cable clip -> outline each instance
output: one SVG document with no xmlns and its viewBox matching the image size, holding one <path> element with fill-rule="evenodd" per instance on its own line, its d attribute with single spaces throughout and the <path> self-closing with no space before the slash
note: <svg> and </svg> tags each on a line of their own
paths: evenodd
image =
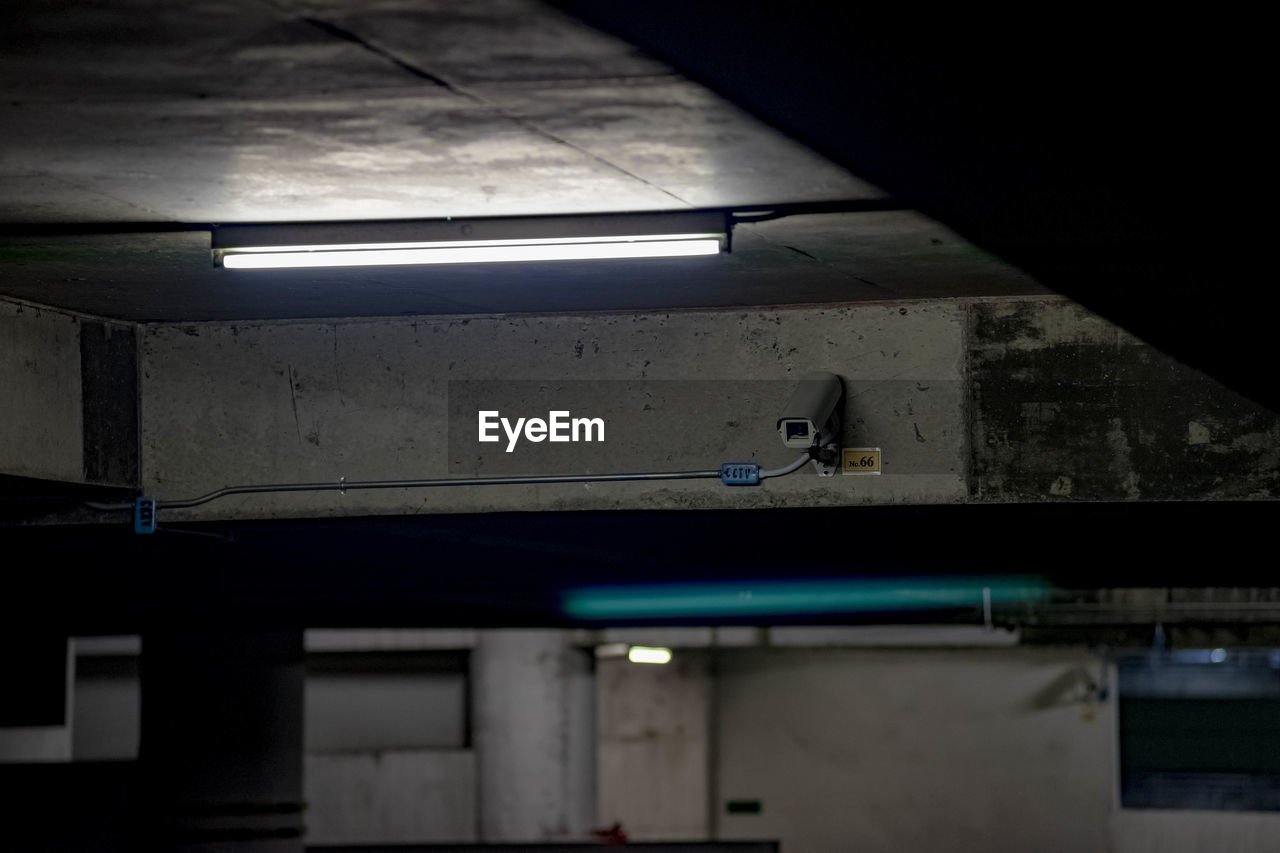
<svg viewBox="0 0 1280 853">
<path fill-rule="evenodd" d="M 346 481 L 345 476 L 340 476 L 339 481 L 339 490 L 341 495 L 345 495 L 347 490 L 346 487 Z"/>
</svg>

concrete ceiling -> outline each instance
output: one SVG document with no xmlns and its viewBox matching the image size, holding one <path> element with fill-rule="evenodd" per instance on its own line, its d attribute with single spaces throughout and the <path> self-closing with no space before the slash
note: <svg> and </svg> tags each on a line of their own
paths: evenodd
<svg viewBox="0 0 1280 853">
<path fill-rule="evenodd" d="M 681 209 L 693 207 L 756 208 L 781 203 L 884 199 L 882 191 L 629 45 L 534 0 L 380 0 L 162 2 L 119 0 L 101 4 L 29 2 L 10 10 L 0 49 L 0 295 L 134 321 L 712 307 L 1043 292 L 1037 282 L 918 213 L 903 211 L 794 217 L 737 228 L 732 256 L 688 262 L 578 264 L 530 270 L 508 267 L 238 274 L 210 267 L 205 223 L 458 217 Z M 169 231 L 174 223 L 194 224 L 195 231 Z"/>
</svg>

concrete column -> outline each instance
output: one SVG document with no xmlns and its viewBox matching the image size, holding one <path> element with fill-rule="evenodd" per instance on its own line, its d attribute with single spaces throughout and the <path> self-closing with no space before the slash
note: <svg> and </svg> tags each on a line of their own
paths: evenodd
<svg viewBox="0 0 1280 853">
<path fill-rule="evenodd" d="M 140 829 L 148 849 L 208 853 L 302 853 L 303 633 L 202 632 L 144 634 L 141 662 Z"/>
<path fill-rule="evenodd" d="M 595 820 L 595 748 L 593 659 L 587 651 L 573 647 L 566 632 L 554 630 L 482 630 L 472 655 L 473 735 L 477 758 L 479 797 L 479 839 L 488 842 L 523 842 L 549 840 L 585 840 Z"/>
</svg>

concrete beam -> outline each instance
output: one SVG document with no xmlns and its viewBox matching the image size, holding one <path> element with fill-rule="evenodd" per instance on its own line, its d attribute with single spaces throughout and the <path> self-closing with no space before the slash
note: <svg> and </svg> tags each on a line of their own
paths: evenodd
<svg viewBox="0 0 1280 853">
<path fill-rule="evenodd" d="M 985 501 L 1102 500 L 1220 500 L 1280 497 L 1280 417 L 1072 302 L 1030 299 L 974 302 L 967 313 L 972 498 Z"/>
<path fill-rule="evenodd" d="M 80 480 L 83 475 L 80 370 L 78 319 L 71 315 L 21 303 L 0 301 L 0 385 L 3 389 L 4 403 L 0 410 L 0 472 L 13 475 L 61 480 Z"/>
<path fill-rule="evenodd" d="M 545 510 L 735 508 L 986 502 L 1275 499 L 1280 493 L 1280 418 L 1061 297 L 1014 296 L 957 300 L 646 313 L 393 318 L 250 323 L 150 324 L 134 327 L 11 302 L 0 303 L 0 370 L 9 400 L 0 423 L 0 473 L 128 486 L 140 480 L 145 493 L 163 499 L 190 498 L 227 485 L 521 475 L 710 470 L 729 460 L 780 466 L 796 456 L 778 440 L 773 423 L 800 375 L 818 368 L 840 374 L 845 386 L 843 445 L 883 448 L 882 476 L 819 478 L 810 469 L 748 489 L 702 480 L 243 495 L 164 515 L 181 520 Z M 494 408 L 513 418 L 565 410 L 606 421 L 606 441 L 587 444 L 477 442 L 477 413 Z"/>
<path fill-rule="evenodd" d="M 137 398 L 136 333 L 133 324 L 113 322 L 16 301 L 0 300 L 0 388 L 3 392 L 0 408 L 0 474 L 23 477 L 129 487 L 137 483 Z"/>
<path fill-rule="evenodd" d="M 716 481 L 618 483 L 252 496 L 238 497 L 171 514 L 175 519 L 552 509 L 709 508 L 944 502 L 964 500 L 963 307 L 948 303 L 924 303 L 657 313 L 393 319 L 294 323 L 150 325 L 143 330 L 143 487 L 160 498 L 182 498 L 234 483 L 384 479 L 538 473 L 705 470 L 733 460 L 781 466 L 797 456 L 778 439 L 775 421 L 801 373 L 821 368 L 846 379 L 846 442 L 884 447 L 886 476 L 819 479 L 811 470 L 752 489 L 728 489 Z M 476 441 L 476 408 L 511 405 L 511 414 L 543 416 L 559 407 L 606 420 L 606 442 L 597 445 L 525 444 L 512 453 Z"/>
<path fill-rule="evenodd" d="M 810 469 L 756 488 L 728 489 L 715 480 L 511 486 L 240 496 L 169 514 L 172 519 L 199 519 L 524 510 L 785 507 L 907 503 L 1275 498 L 1280 492 L 1280 419 L 1067 300 L 1056 297 L 1001 298 L 766 309 L 548 316 L 427 317 L 311 322 L 156 324 L 142 327 L 143 481 L 147 492 L 165 500 L 190 497 L 233 484 L 715 469 L 728 460 L 780 466 L 795 456 L 776 437 L 773 422 L 800 374 L 817 368 L 836 372 L 846 384 L 843 445 L 883 448 L 883 476 L 819 478 Z M 553 408 L 603 418 L 609 428 L 603 445 L 491 444 L 477 442 L 476 412 L 487 407 L 521 416 L 545 416 Z"/>
</svg>

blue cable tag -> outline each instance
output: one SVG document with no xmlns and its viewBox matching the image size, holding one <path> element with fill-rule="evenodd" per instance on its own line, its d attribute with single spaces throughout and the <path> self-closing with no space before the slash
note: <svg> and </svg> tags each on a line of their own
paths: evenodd
<svg viewBox="0 0 1280 853">
<path fill-rule="evenodd" d="M 758 485 L 760 481 L 760 468 L 758 464 L 752 463 L 725 463 L 721 465 L 720 474 L 722 484 L 731 486 L 752 485 Z"/>
<path fill-rule="evenodd" d="M 136 534 L 150 534 L 156 532 L 156 502 L 154 498 L 140 497 L 135 500 L 134 529 Z"/>
</svg>

